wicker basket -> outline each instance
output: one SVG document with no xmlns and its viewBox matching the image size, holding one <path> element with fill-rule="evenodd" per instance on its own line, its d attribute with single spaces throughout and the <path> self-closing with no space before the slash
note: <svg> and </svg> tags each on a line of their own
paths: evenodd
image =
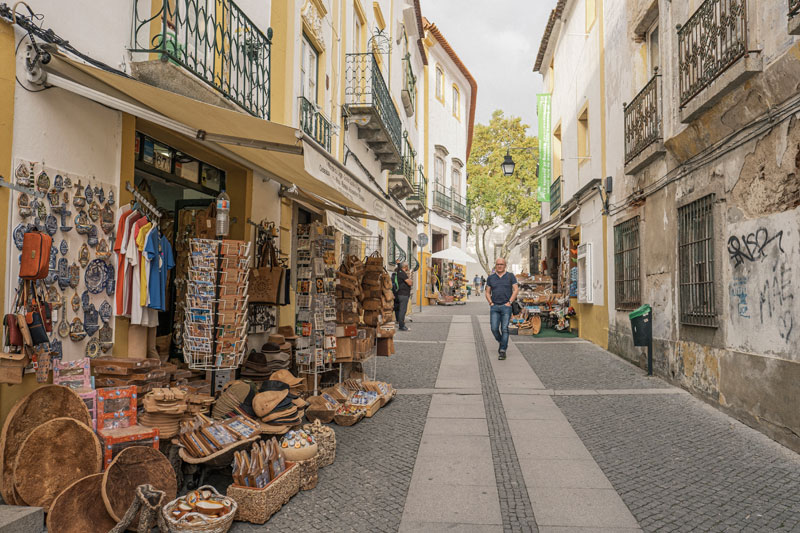
<svg viewBox="0 0 800 533">
<path fill-rule="evenodd" d="M 334 420 L 335 410 L 316 409 L 310 406 L 305 413 L 306 417 L 309 421 L 314 422 L 319 421 L 323 423 L 329 423 Z"/>
<path fill-rule="evenodd" d="M 162 507 L 162 515 L 170 533 L 226 533 L 230 528 L 233 522 L 238 509 L 237 502 L 232 499 L 231 511 L 224 516 L 219 518 L 211 518 L 198 513 L 193 512 L 186 515 L 177 520 L 171 516 L 171 512 L 177 503 L 181 498 L 177 498 Z M 213 486 L 206 485 L 199 488 L 198 490 L 209 490 L 216 496 L 223 497 Z M 189 520 L 191 516 L 192 521 Z"/>
<path fill-rule="evenodd" d="M 244 521 L 256 524 L 263 524 L 295 495 L 300 491 L 300 469 L 296 463 L 287 462 L 287 469 L 265 487 L 260 489 L 230 485 L 227 490 L 227 496 L 236 502 L 238 507 L 235 517 L 236 521 Z"/>
<path fill-rule="evenodd" d="M 355 414 L 335 414 L 334 419 L 335 423 L 342 426 L 351 426 L 355 424 L 361 420 L 364 417 L 365 413 L 363 410 Z"/>
<path fill-rule="evenodd" d="M 304 461 L 299 461 L 296 463 L 299 471 L 299 475 L 300 483 L 299 481 L 300 490 L 307 491 L 305 490 L 310 490 L 316 487 L 318 480 L 318 472 L 317 455 Z"/>
<path fill-rule="evenodd" d="M 319 469 L 328 466 L 334 462 L 336 451 L 336 442 L 335 431 L 331 427 L 323 425 L 318 419 L 312 424 L 307 424 L 303 426 L 303 430 L 312 435 L 313 435 L 318 445 L 317 463 Z"/>
</svg>

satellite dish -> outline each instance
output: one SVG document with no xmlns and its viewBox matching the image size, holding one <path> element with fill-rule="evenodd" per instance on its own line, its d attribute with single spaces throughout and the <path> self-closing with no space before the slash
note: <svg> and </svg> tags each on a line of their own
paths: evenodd
<svg viewBox="0 0 800 533">
<path fill-rule="evenodd" d="M 429 241 L 428 235 L 425 233 L 419 233 L 416 240 L 417 244 L 422 248 L 426 247 Z"/>
</svg>

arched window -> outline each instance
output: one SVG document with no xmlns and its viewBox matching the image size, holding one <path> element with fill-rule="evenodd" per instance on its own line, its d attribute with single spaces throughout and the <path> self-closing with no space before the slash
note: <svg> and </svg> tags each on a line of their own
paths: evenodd
<svg viewBox="0 0 800 533">
<path fill-rule="evenodd" d="M 437 65 L 436 70 L 436 98 L 443 102 L 444 102 L 444 73 L 441 67 Z"/>
<path fill-rule="evenodd" d="M 454 84 L 452 87 L 452 113 L 455 117 L 460 119 L 460 93 L 458 87 Z"/>
</svg>

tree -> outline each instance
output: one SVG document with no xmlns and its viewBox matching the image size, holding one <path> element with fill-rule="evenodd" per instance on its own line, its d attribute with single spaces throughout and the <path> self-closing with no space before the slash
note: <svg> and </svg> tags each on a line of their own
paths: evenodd
<svg viewBox="0 0 800 533">
<path fill-rule="evenodd" d="M 538 150 L 538 138 L 526 136 L 528 126 L 518 117 L 506 117 L 501 109 L 493 112 L 489 125 L 477 124 L 474 131 L 471 154 L 467 165 L 468 179 L 467 197 L 471 207 L 472 231 L 475 237 L 478 259 L 486 272 L 490 272 L 496 257 L 493 249 L 487 251 L 487 235 L 500 224 L 505 224 L 510 228 L 503 241 L 500 255 L 507 257 L 510 245 L 522 231 L 539 220 L 540 202 L 536 199 Z M 511 151 L 516 167 L 512 176 L 504 176 L 500 166 L 509 147 L 527 149 Z"/>
</svg>

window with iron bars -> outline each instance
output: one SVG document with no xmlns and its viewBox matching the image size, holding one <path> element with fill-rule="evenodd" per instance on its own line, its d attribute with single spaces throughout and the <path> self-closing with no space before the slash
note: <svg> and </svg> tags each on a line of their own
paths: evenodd
<svg viewBox="0 0 800 533">
<path fill-rule="evenodd" d="M 678 209 L 678 232 L 680 319 L 682 324 L 698 326 L 717 327 L 717 312 L 715 302 L 715 276 L 713 230 L 713 211 L 714 195 L 710 194 Z"/>
<path fill-rule="evenodd" d="M 614 226 L 615 288 L 615 307 L 619 310 L 633 309 L 639 306 L 641 301 L 640 238 L 640 231 L 639 226 L 640 216 L 631 219 Z"/>
</svg>

